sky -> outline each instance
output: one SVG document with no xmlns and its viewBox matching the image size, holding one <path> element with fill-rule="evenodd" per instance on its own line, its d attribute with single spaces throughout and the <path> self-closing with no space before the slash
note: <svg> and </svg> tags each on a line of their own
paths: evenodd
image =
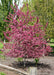
<svg viewBox="0 0 54 75">
<path fill-rule="evenodd" d="M 22 7 L 23 3 L 22 4 L 23 0 L 20 0 L 19 8 Z M 13 4 L 14 4 L 14 0 L 13 0 Z"/>
<path fill-rule="evenodd" d="M 1 2 L 1 0 L 0 0 L 0 4 Z"/>
</svg>

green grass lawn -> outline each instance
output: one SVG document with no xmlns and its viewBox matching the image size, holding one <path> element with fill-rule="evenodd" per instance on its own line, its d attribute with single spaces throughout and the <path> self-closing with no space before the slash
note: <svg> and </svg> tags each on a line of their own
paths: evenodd
<svg viewBox="0 0 54 75">
<path fill-rule="evenodd" d="M 54 39 L 52 39 L 51 38 L 50 43 L 54 43 Z"/>
<path fill-rule="evenodd" d="M 53 51 L 51 52 L 53 56 L 54 54 L 54 43 L 49 43 L 49 44 L 52 48 Z"/>
<path fill-rule="evenodd" d="M 0 49 L 4 48 L 3 47 L 3 45 L 0 41 Z"/>
<path fill-rule="evenodd" d="M 1 50 L 3 47 L 3 45 L 0 41 L 0 58 L 6 59 L 5 58 L 4 54 L 3 56 L 3 51 Z M 5 75 L 7 74 L 1 73 L 0 74 L 1 75 Z"/>
<path fill-rule="evenodd" d="M 52 43 L 48 44 L 52 47 L 54 47 L 54 43 Z"/>
</svg>

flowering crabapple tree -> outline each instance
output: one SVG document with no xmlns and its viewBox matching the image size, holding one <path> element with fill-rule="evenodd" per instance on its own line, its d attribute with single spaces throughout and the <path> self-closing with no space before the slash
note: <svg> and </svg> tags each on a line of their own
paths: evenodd
<svg viewBox="0 0 54 75">
<path fill-rule="evenodd" d="M 33 12 L 30 12 L 28 8 L 28 3 L 27 6 L 27 12 L 26 13 L 22 11 L 24 6 L 20 9 L 22 10 L 18 9 L 18 7 L 15 3 L 15 7 L 14 9 L 11 5 L 12 10 L 13 8 L 14 13 L 13 14 L 9 13 L 8 17 L 6 18 L 9 19 L 4 21 L 8 22 L 8 27 L 6 32 L 4 32 L 4 35 L 9 42 L 4 44 L 4 48 L 5 52 L 6 55 L 11 57 L 15 57 L 18 58 L 16 57 L 30 58 L 39 58 L 44 55 L 48 55 L 49 52 L 51 52 L 51 48 L 47 43 L 47 42 L 44 37 L 45 37 L 45 31 L 46 27 L 44 30 L 42 29 L 43 27 L 44 26 L 40 25 L 38 17 L 33 16 L 32 13 Z M 46 23 L 46 25 L 45 28 L 47 25 Z"/>
</svg>

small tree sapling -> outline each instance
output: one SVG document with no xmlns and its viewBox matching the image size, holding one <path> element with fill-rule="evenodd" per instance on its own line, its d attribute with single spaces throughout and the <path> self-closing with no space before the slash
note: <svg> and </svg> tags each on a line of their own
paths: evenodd
<svg viewBox="0 0 54 75">
<path fill-rule="evenodd" d="M 4 35 L 9 42 L 4 44 L 4 50 L 6 51 L 5 54 L 12 57 L 19 58 L 17 57 L 30 58 L 39 58 L 43 56 L 43 54 L 46 55 L 48 55 L 49 52 L 51 52 L 51 48 L 47 43 L 47 42 L 44 37 L 45 37 L 45 27 L 44 30 L 42 29 L 43 27 L 44 26 L 39 23 L 39 18 L 32 15 L 32 12 L 29 11 L 29 9 L 26 10 L 28 11 L 26 13 L 19 9 L 18 10 L 18 6 L 15 4 L 16 7 L 15 8 L 11 7 L 13 9 L 14 13 L 14 14 L 9 13 L 8 17 L 6 17 L 10 20 L 8 21 L 9 20 L 4 20 L 9 23 L 8 27 L 10 27 L 6 29 L 10 29 L 5 32 L 4 31 Z M 27 4 L 27 8 L 28 8 L 28 6 Z"/>
</svg>

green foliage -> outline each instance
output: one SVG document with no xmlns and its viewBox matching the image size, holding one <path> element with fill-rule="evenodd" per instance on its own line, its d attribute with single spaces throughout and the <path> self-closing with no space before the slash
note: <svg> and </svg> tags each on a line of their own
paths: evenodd
<svg viewBox="0 0 54 75">
<path fill-rule="evenodd" d="M 11 13 L 11 9 L 10 5 L 12 4 L 12 0 L 1 0 L 2 5 L 1 3 L 0 6 L 0 37 L 3 41 L 4 38 L 3 31 L 5 31 L 7 27 L 7 25 L 4 21 L 9 13 L 10 11 Z"/>
<path fill-rule="evenodd" d="M 3 72 L 0 72 L 0 75 L 7 75 Z"/>
<path fill-rule="evenodd" d="M 54 48 L 51 53 L 54 57 Z"/>
<path fill-rule="evenodd" d="M 0 49 L 4 48 L 3 47 L 3 45 L 0 41 Z"/>
<path fill-rule="evenodd" d="M 39 62 L 39 59 L 37 58 L 35 58 L 36 65 L 37 67 L 37 63 Z"/>
<path fill-rule="evenodd" d="M 52 45 L 50 42 L 50 46 L 53 47 L 54 47 L 54 42 Z"/>
<path fill-rule="evenodd" d="M 29 5 L 29 9 L 31 10 L 35 10 L 35 12 L 33 13 L 35 16 L 39 16 L 40 22 L 43 26 L 44 28 L 47 21 L 48 23 L 48 25 L 46 29 L 46 38 L 50 37 L 48 38 L 54 38 L 54 0 L 24 0 L 25 5 L 27 2 Z M 24 11 L 26 11 L 26 7 L 25 6 Z"/>
<path fill-rule="evenodd" d="M 35 13 L 34 11 L 32 15 L 39 16 L 40 22 L 40 23 L 44 25 L 43 26 L 44 28 L 47 21 L 49 23 L 46 29 L 46 38 L 49 37 L 50 38 L 54 38 L 54 0 L 23 0 L 23 3 L 26 5 L 28 2 L 29 6 L 29 11 L 34 10 L 35 10 Z M 4 39 L 3 32 L 4 30 L 5 32 L 7 28 L 7 24 L 2 20 L 6 19 L 6 18 L 9 13 L 10 12 L 14 13 L 13 12 L 11 9 L 10 5 L 12 4 L 12 0 L 1 0 L 2 4 L 2 6 L 0 3 L 0 36 L 2 39 L 3 40 Z M 25 11 L 26 13 L 27 7 L 26 6 L 23 8 L 24 13 Z M 21 0 L 18 0 L 18 6 L 20 1 Z M 17 2 L 17 0 L 14 1 Z M 30 24 L 32 25 L 31 22 Z"/>
<path fill-rule="evenodd" d="M 3 51 L 0 50 L 0 58 L 5 59 L 5 56 L 3 55 Z"/>
<path fill-rule="evenodd" d="M 54 43 L 49 43 L 51 44 L 50 45 L 52 49 L 52 50 L 51 54 L 54 55 Z M 52 40 L 50 41 L 52 42 Z M 54 40 L 54 39 L 53 38 L 53 40 Z"/>
<path fill-rule="evenodd" d="M 4 52 L 0 51 L 0 55 L 1 54 Z"/>
<path fill-rule="evenodd" d="M 5 56 L 4 55 L 0 55 L 0 58 L 5 59 Z"/>
<path fill-rule="evenodd" d="M 54 43 L 54 39 L 51 39 L 50 42 L 53 43 Z"/>
<path fill-rule="evenodd" d="M 5 59 L 5 55 L 4 57 L 3 52 L 4 51 L 0 50 L 0 58 Z M 3 47 L 3 45 L 0 41 L 0 49 L 4 48 Z"/>
<path fill-rule="evenodd" d="M 16 59 L 19 61 L 22 61 L 24 59 L 20 57 Z"/>
<path fill-rule="evenodd" d="M 3 41 L 5 39 L 3 33 L 3 31 L 6 31 L 7 29 L 8 24 L 5 22 L 3 21 L 6 20 L 6 18 L 9 14 L 9 12 L 13 13 L 13 10 L 11 9 L 11 5 L 13 5 L 13 0 L 1 0 L 0 7 L 0 37 Z M 21 0 L 18 0 L 18 6 L 20 1 Z M 15 3 L 17 3 L 17 0 L 15 0 Z M 2 4 L 1 5 L 1 3 L 2 3 Z"/>
</svg>

